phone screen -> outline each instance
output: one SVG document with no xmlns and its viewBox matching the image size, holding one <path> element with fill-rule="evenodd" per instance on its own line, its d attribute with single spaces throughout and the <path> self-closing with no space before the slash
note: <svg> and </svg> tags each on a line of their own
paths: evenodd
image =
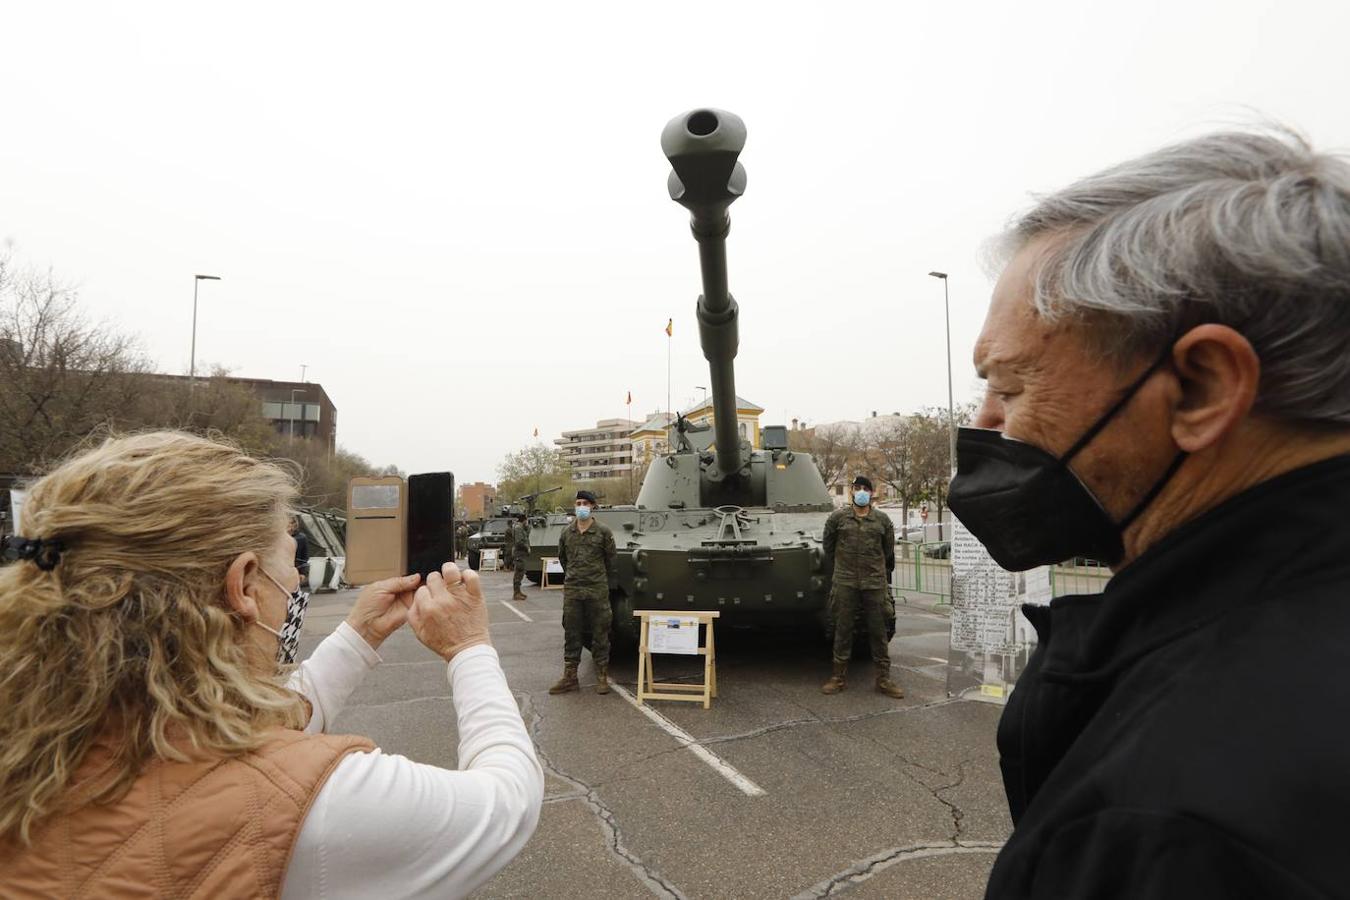
<svg viewBox="0 0 1350 900">
<path fill-rule="evenodd" d="M 425 577 L 432 572 L 440 570 L 443 564 L 454 559 L 454 525 L 453 512 L 454 480 L 452 472 L 413 474 L 408 478 L 407 523 L 407 574 L 419 574 Z"/>
</svg>

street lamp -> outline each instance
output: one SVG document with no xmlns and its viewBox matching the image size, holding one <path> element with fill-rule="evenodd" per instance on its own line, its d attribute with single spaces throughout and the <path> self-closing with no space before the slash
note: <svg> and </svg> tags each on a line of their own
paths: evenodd
<svg viewBox="0 0 1350 900">
<path fill-rule="evenodd" d="M 930 271 L 929 276 L 941 279 L 944 286 L 944 312 L 946 323 L 946 342 L 949 406 L 949 427 L 950 461 L 951 472 L 955 472 L 957 462 L 956 447 L 956 430 L 954 420 L 954 412 L 952 379 L 949 298 L 948 277 L 947 273 L 938 271 Z M 939 532 L 942 525 L 939 521 Z"/>
<path fill-rule="evenodd" d="M 290 392 L 290 410 L 291 414 L 290 419 L 290 437 L 294 439 L 294 433 L 295 415 L 294 417 L 295 395 L 298 394 L 304 395 L 308 392 L 302 389 L 292 389 Z"/>
<path fill-rule="evenodd" d="M 708 388 L 703 386 L 695 386 L 696 389 L 703 391 L 703 396 L 702 403 L 706 404 L 708 391 Z"/>
<path fill-rule="evenodd" d="M 192 334 L 190 364 L 190 386 L 195 384 L 195 338 L 197 318 L 198 292 L 198 287 L 201 280 L 222 280 L 219 276 L 196 274 L 194 277 L 194 294 Z"/>
</svg>

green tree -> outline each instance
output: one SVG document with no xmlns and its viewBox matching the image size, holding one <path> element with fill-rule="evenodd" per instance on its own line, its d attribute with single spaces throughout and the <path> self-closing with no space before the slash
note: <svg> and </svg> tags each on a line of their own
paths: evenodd
<svg viewBox="0 0 1350 900">
<path fill-rule="evenodd" d="M 528 494 L 539 493 L 554 487 L 563 489 L 540 499 L 544 509 L 564 502 L 569 506 L 572 498 L 567 492 L 572 485 L 569 468 L 562 459 L 560 452 L 539 442 L 535 442 L 507 455 L 498 466 L 497 498 L 502 502 L 511 502 Z"/>
</svg>

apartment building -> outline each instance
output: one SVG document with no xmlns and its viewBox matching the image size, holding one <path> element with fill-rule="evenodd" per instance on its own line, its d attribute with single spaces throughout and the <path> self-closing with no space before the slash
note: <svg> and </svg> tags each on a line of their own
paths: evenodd
<svg viewBox="0 0 1350 900">
<path fill-rule="evenodd" d="M 573 481 L 625 477 L 633 468 L 633 446 L 630 435 L 640 423 L 624 418 L 612 418 L 598 421 L 594 426 L 563 432 L 561 437 L 553 440 L 570 469 Z"/>
</svg>

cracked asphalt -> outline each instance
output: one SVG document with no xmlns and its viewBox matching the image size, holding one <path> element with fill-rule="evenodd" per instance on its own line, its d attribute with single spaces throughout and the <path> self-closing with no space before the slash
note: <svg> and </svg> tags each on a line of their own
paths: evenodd
<svg viewBox="0 0 1350 900">
<path fill-rule="evenodd" d="M 495 644 L 547 774 L 541 824 L 523 853 L 475 895 L 481 898 L 778 898 L 980 898 L 995 855 L 1011 829 L 999 779 L 994 734 L 1000 707 L 976 701 L 950 701 L 944 693 L 948 619 L 926 610 L 901 606 L 891 654 L 906 699 L 894 701 L 872 690 L 870 660 L 855 658 L 846 691 L 828 698 L 817 689 L 829 674 L 829 651 L 811 635 L 718 630 L 718 697 L 709 711 L 694 703 L 655 702 L 653 708 L 766 792 L 750 798 L 617 694 L 595 696 L 589 653 L 582 658 L 582 692 L 550 697 L 546 690 L 561 672 L 561 593 L 527 586 L 528 601 L 512 604 L 509 573 L 483 573 Z M 404 629 L 380 649 L 385 662 L 366 679 L 335 724 L 335 730 L 368 735 L 387 752 L 442 766 L 455 766 L 457 735 L 443 664 Z M 344 619 L 355 592 L 316 595 L 304 626 L 304 654 Z M 696 678 L 701 659 L 658 656 L 655 675 L 664 681 Z M 635 692 L 637 667 L 629 660 L 614 660 L 612 680 Z M 534 620 L 527 622 L 503 605 L 508 603 Z"/>
</svg>

